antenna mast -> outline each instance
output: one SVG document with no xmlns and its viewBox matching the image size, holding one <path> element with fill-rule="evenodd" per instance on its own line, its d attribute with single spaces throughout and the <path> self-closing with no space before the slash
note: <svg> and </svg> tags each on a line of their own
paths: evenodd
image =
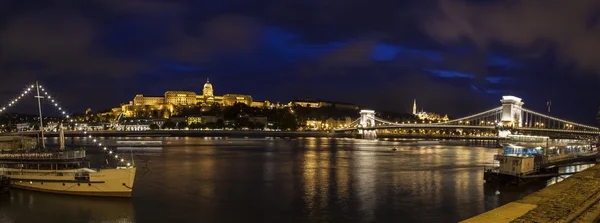
<svg viewBox="0 0 600 223">
<path fill-rule="evenodd" d="M 40 96 L 40 87 L 38 81 L 36 81 L 37 96 L 35 96 L 38 100 L 39 119 L 40 123 L 41 140 L 42 144 L 42 148 L 46 149 L 45 148 L 45 143 L 43 127 L 42 111 L 41 106 L 41 99 L 44 97 Z"/>
</svg>

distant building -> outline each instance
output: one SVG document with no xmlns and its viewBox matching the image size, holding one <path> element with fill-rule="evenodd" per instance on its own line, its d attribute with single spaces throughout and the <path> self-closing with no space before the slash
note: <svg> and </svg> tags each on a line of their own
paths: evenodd
<svg viewBox="0 0 600 223">
<path fill-rule="evenodd" d="M 271 103 L 268 101 L 253 101 L 251 105 L 251 107 L 265 108 L 269 108 L 273 107 Z"/>
<path fill-rule="evenodd" d="M 307 120 L 306 123 L 306 128 L 313 129 L 319 129 L 323 127 L 322 125 L 322 121 L 320 120 Z"/>
<path fill-rule="evenodd" d="M 343 119 L 336 119 L 330 118 L 326 120 L 325 121 L 325 129 L 342 128 L 347 127 L 352 123 L 352 119 L 350 117 L 346 117 Z"/>
<path fill-rule="evenodd" d="M 447 115 L 446 113 L 446 115 L 442 117 L 438 114 L 434 113 L 430 113 L 423 111 L 423 109 L 419 112 L 417 112 L 417 108 L 416 99 L 414 99 L 413 104 L 413 115 L 417 116 L 420 120 L 438 121 L 439 122 L 444 121 L 448 121 L 449 119 Z"/>
<path fill-rule="evenodd" d="M 330 107 L 334 107 L 340 109 L 345 109 L 358 110 L 359 108 L 358 106 L 353 104 L 340 102 L 336 102 L 322 101 L 310 99 L 299 99 L 297 100 L 293 100 L 288 103 L 289 106 L 295 106 L 313 108 Z"/>
<path fill-rule="evenodd" d="M 207 80 L 202 89 L 202 95 L 198 95 L 194 92 L 190 91 L 169 91 L 165 92 L 164 96 L 145 96 L 142 94 L 137 94 L 132 101 L 127 104 L 122 105 L 121 108 L 115 108 L 111 111 L 113 116 L 117 117 L 121 114 L 128 118 L 146 117 L 147 118 L 168 118 L 177 113 L 177 108 L 181 106 L 209 106 L 215 104 L 223 106 L 232 106 L 237 103 L 243 103 L 249 106 L 256 107 L 267 107 L 272 105 L 269 101 L 254 102 L 252 96 L 239 94 L 226 94 L 222 96 L 215 96 L 212 84 Z"/>
</svg>

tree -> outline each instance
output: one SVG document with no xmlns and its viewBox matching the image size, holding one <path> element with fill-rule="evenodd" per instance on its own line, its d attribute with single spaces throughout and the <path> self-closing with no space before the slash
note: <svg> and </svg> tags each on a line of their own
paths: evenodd
<svg viewBox="0 0 600 223">
<path fill-rule="evenodd" d="M 154 124 L 150 124 L 149 128 L 152 130 L 156 130 L 160 128 L 159 127 L 158 125 L 153 123 Z"/>
<path fill-rule="evenodd" d="M 221 129 L 225 127 L 225 124 L 223 119 L 218 119 L 216 123 L 215 128 L 217 128 Z"/>
<path fill-rule="evenodd" d="M 192 129 L 200 129 L 204 127 L 205 126 L 201 123 L 193 123 L 189 125 L 189 128 Z"/>
<path fill-rule="evenodd" d="M 188 123 L 186 121 L 182 121 L 178 123 L 177 122 L 177 127 L 180 129 L 184 129 L 188 127 Z"/>
<path fill-rule="evenodd" d="M 215 129 L 217 128 L 217 124 L 214 122 L 208 122 L 210 123 L 206 123 L 206 127 L 209 129 Z"/>
<path fill-rule="evenodd" d="M 166 120 L 164 124 L 163 122 L 162 129 L 172 129 L 176 128 L 176 125 L 178 125 L 174 122 L 170 120 L 167 120 L 167 122 Z"/>
</svg>

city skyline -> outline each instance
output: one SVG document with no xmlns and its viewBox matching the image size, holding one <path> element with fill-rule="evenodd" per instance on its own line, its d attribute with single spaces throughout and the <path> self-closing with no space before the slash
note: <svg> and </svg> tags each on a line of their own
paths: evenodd
<svg viewBox="0 0 600 223">
<path fill-rule="evenodd" d="M 107 108 L 128 100 L 137 93 L 159 95 L 170 89 L 198 92 L 207 77 L 221 86 L 221 92 L 248 93 L 261 100 L 282 101 L 305 97 L 353 103 L 366 107 L 399 112 L 411 111 L 410 101 L 416 98 L 428 110 L 459 116 L 496 106 L 501 95 L 515 95 L 527 101 L 526 107 L 536 110 L 546 110 L 546 102 L 552 101 L 552 112 L 555 116 L 584 123 L 595 123 L 598 103 L 596 86 L 600 81 L 597 68 L 596 45 L 585 40 L 597 39 L 598 33 L 586 29 L 597 26 L 592 10 L 598 3 L 591 1 L 574 2 L 572 7 L 561 7 L 557 0 L 550 3 L 517 3 L 505 1 L 490 3 L 450 3 L 446 1 L 397 1 L 374 4 L 358 1 L 351 4 L 320 7 L 318 1 L 305 1 L 298 7 L 290 3 L 264 3 L 253 8 L 234 2 L 225 6 L 198 2 L 157 1 L 134 1 L 129 4 L 108 1 L 70 2 L 51 2 L 35 0 L 26 4 L 19 1 L 3 1 L 0 6 L 0 73 L 11 80 L 0 83 L 0 98 L 7 100 L 23 86 L 35 80 L 43 82 L 74 111 L 81 111 L 88 107 Z M 572 19 L 554 23 L 558 32 L 546 32 L 536 19 L 525 17 L 530 10 L 544 20 L 555 21 L 552 13 L 557 12 L 573 15 Z M 479 19 L 485 27 L 467 20 L 468 15 Z M 303 23 L 291 15 L 301 16 Z M 589 24 L 581 23 L 590 16 Z M 85 98 L 75 92 L 85 92 Z M 563 33 L 577 33 L 565 37 Z M 519 25 L 511 25 L 517 19 Z"/>
</svg>

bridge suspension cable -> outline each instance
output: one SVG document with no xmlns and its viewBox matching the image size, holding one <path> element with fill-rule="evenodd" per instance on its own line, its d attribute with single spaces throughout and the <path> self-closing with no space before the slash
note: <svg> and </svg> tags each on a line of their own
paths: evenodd
<svg viewBox="0 0 600 223">
<path fill-rule="evenodd" d="M 359 118 L 355 120 L 349 124 L 348 123 L 348 127 L 355 125 L 359 122 L 361 118 Z"/>
<path fill-rule="evenodd" d="M 501 117 L 500 116 L 500 115 L 502 111 L 502 107 L 499 107 L 492 109 L 482 112 L 472 115 L 457 119 L 451 120 L 445 122 L 433 123 L 431 124 L 452 124 L 457 123 L 462 121 L 466 121 L 477 120 L 479 116 L 480 117 L 498 116 L 497 120 L 499 121 Z"/>
<path fill-rule="evenodd" d="M 377 121 L 387 124 L 392 125 L 401 125 L 401 124 L 389 121 L 376 117 L 374 117 L 374 120 Z"/>
<path fill-rule="evenodd" d="M 599 131 L 599 128 L 582 124 L 577 123 L 553 117 L 533 111 L 524 108 L 520 108 L 522 112 L 526 113 L 525 114 L 524 117 L 526 121 L 524 122 L 529 126 L 533 123 L 532 118 L 535 122 L 535 118 L 545 118 L 556 122 L 560 122 L 558 124 L 562 123 L 563 125 L 566 124 L 576 127 L 584 128 L 585 129 L 595 131 Z M 532 115 L 539 116 L 537 117 L 532 117 Z"/>
</svg>

